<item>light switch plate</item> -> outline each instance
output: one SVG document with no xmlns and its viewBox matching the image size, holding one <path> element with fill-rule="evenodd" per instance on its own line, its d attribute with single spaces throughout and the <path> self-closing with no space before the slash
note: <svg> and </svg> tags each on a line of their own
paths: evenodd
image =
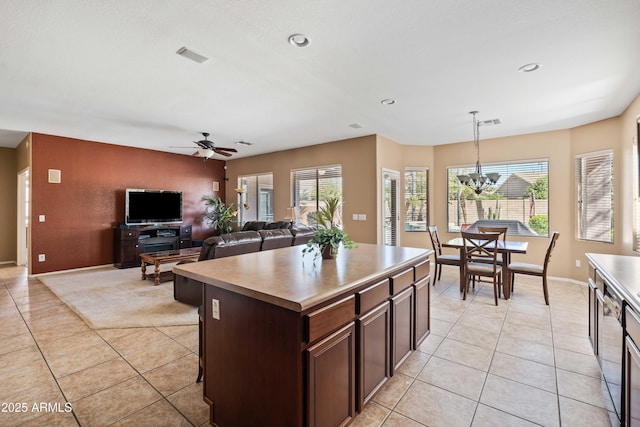
<svg viewBox="0 0 640 427">
<path fill-rule="evenodd" d="M 39 222 L 45 222 L 45 215 L 39 215 Z"/>
</svg>

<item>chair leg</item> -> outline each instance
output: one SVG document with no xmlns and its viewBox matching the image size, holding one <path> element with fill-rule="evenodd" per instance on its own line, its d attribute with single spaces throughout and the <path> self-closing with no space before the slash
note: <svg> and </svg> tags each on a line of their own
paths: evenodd
<svg viewBox="0 0 640 427">
<path fill-rule="evenodd" d="M 547 278 L 545 274 L 543 277 L 543 289 L 545 301 L 546 305 L 549 305 L 549 300 L 547 282 Z"/>
<path fill-rule="evenodd" d="M 514 272 L 511 272 L 511 293 L 515 292 L 514 291 L 515 272 L 514 274 Z"/>
<path fill-rule="evenodd" d="M 438 282 L 441 278 L 442 271 L 443 267 L 442 269 L 443 265 L 441 264 L 439 264 L 438 280 Z"/>
<path fill-rule="evenodd" d="M 469 284 L 469 275 L 467 274 L 465 274 L 463 288 L 463 300 L 466 300 L 468 286 Z"/>
<path fill-rule="evenodd" d="M 494 276 L 493 279 L 494 300 L 496 307 L 498 304 L 498 280 L 496 276 Z"/>
</svg>

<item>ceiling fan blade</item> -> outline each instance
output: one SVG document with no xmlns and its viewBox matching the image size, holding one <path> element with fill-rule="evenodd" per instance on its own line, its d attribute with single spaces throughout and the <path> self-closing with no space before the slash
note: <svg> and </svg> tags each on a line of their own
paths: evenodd
<svg viewBox="0 0 640 427">
<path fill-rule="evenodd" d="M 237 151 L 237 150 L 233 148 L 217 147 L 216 146 L 216 150 L 221 150 L 236 153 Z"/>
<path fill-rule="evenodd" d="M 230 156 L 232 155 L 225 151 L 220 151 L 222 150 L 218 148 L 214 148 L 213 151 L 216 153 L 226 157 L 232 157 Z"/>
</svg>

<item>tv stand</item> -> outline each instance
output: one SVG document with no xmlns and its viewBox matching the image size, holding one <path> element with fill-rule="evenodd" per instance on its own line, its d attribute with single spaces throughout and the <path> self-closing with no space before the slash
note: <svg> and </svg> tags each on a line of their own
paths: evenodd
<svg viewBox="0 0 640 427">
<path fill-rule="evenodd" d="M 140 258 L 140 253 L 159 252 L 157 251 L 182 249 L 192 247 L 192 229 L 191 225 L 159 225 L 130 227 L 124 225 L 114 228 L 114 267 L 121 268 L 140 267 L 141 263 Z"/>
</svg>

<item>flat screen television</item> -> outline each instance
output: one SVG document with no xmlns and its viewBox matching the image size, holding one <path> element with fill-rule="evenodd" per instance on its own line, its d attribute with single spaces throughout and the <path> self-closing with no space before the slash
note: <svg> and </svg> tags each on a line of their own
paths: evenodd
<svg viewBox="0 0 640 427">
<path fill-rule="evenodd" d="M 160 224 L 181 223 L 183 220 L 182 197 L 182 192 L 178 191 L 139 189 L 126 189 L 125 204 L 125 223 L 128 225 L 147 225 Z"/>
</svg>

